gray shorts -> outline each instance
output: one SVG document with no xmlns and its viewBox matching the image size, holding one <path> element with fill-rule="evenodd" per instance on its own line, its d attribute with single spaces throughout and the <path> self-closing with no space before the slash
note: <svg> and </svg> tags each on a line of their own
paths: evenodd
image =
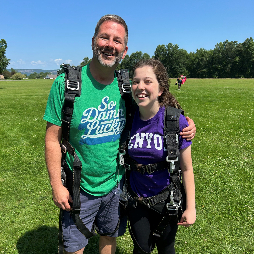
<svg viewBox="0 0 254 254">
<path fill-rule="evenodd" d="M 95 222 L 98 234 L 107 235 L 113 237 L 118 237 L 118 231 L 114 232 L 118 224 L 119 218 L 119 195 L 115 195 L 115 188 L 110 193 L 104 196 L 100 197 L 93 196 L 81 190 L 80 195 L 81 206 L 80 217 L 88 229 L 91 230 L 94 222 Z M 63 235 L 64 247 L 67 252 L 74 252 L 83 248 L 88 244 L 88 240 L 77 228 L 73 221 L 71 216 L 69 212 L 65 211 L 64 210 L 62 223 Z"/>
</svg>

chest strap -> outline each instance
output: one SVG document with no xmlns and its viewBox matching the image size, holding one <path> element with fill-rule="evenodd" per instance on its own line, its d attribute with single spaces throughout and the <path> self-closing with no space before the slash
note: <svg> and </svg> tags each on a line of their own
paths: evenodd
<svg viewBox="0 0 254 254">
<path fill-rule="evenodd" d="M 137 171 L 138 172 L 142 174 L 149 173 L 147 174 L 151 174 L 155 172 L 160 170 L 167 169 L 168 167 L 168 163 L 166 161 L 158 162 L 158 163 L 143 165 L 145 164 L 138 164 L 134 159 L 130 158 L 128 158 L 127 161 L 127 163 L 131 170 Z"/>
</svg>

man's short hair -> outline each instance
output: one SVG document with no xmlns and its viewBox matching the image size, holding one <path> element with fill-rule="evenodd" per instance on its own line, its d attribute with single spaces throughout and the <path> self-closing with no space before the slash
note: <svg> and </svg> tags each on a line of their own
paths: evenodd
<svg viewBox="0 0 254 254">
<path fill-rule="evenodd" d="M 128 28 L 125 21 L 119 16 L 117 15 L 111 14 L 107 14 L 100 18 L 100 19 L 97 24 L 95 30 L 94 37 L 95 39 L 98 34 L 99 30 L 99 29 L 102 23 L 104 23 L 106 21 L 113 21 L 121 25 L 125 28 L 125 32 L 126 34 L 124 38 L 125 46 L 127 45 L 128 39 Z"/>
</svg>

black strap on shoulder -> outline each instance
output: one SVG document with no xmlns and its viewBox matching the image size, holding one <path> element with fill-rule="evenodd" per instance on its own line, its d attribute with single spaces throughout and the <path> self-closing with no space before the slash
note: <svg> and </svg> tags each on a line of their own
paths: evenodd
<svg viewBox="0 0 254 254">
<path fill-rule="evenodd" d="M 72 195 L 73 200 L 71 214 L 74 221 L 78 229 L 88 238 L 92 237 L 95 234 L 89 231 L 89 230 L 83 223 L 79 216 L 80 212 L 80 184 L 82 164 L 75 151 L 75 148 L 69 143 L 70 128 L 74 107 L 75 98 L 80 97 L 81 93 L 81 66 L 74 67 L 67 64 L 63 64 L 62 67 L 64 71 L 65 75 L 65 98 L 62 110 L 62 138 L 61 142 L 62 154 L 62 168 L 65 163 L 66 155 L 67 152 L 74 157 L 73 164 L 73 179 L 72 190 L 69 190 Z M 63 243 L 61 233 L 62 235 L 61 229 L 62 211 L 60 211 L 59 226 L 59 254 L 63 254 Z"/>
<path fill-rule="evenodd" d="M 65 72 L 65 98 L 63 107 L 62 112 L 62 138 L 66 140 L 67 141 L 69 141 L 70 124 L 71 122 L 74 106 L 74 102 L 76 97 L 80 97 L 81 91 L 81 71 L 82 67 L 78 66 L 79 67 L 71 67 L 71 66 L 67 64 L 63 64 L 62 66 Z"/>
<path fill-rule="evenodd" d="M 180 153 L 179 150 L 178 138 L 180 131 L 179 126 L 179 122 L 180 114 L 183 114 L 183 110 L 177 109 L 169 106 L 165 108 L 164 125 L 164 137 L 165 137 L 168 154 L 166 160 L 166 161 L 170 163 L 170 169 L 169 169 L 171 174 L 176 173 L 178 172 L 180 163 L 179 160 Z"/>
<path fill-rule="evenodd" d="M 179 144 L 178 137 L 180 132 L 179 125 L 179 121 L 180 115 L 184 113 L 182 110 L 171 107 L 165 108 L 164 121 L 164 139 L 166 143 L 166 147 L 168 152 L 166 160 L 167 165 L 159 167 L 159 170 L 162 169 L 168 168 L 170 175 L 170 185 L 159 194 L 155 196 L 147 198 L 132 198 L 135 202 L 137 201 L 161 213 L 156 206 L 156 205 L 165 200 L 166 213 L 162 213 L 163 217 L 162 219 L 155 229 L 153 233 L 154 236 L 159 237 L 161 236 L 165 228 L 174 217 L 176 219 L 182 206 L 182 188 L 180 176 L 180 160 Z M 157 164 L 152 164 L 153 167 L 158 166 Z M 147 169 L 144 170 L 148 173 Z M 153 172 L 157 170 L 153 170 Z"/>
<path fill-rule="evenodd" d="M 92 232 L 85 226 L 79 216 L 80 212 L 80 185 L 82 164 L 80 160 L 76 154 L 75 149 L 69 142 L 70 128 L 74 107 L 75 98 L 80 96 L 81 92 L 81 71 L 82 67 L 71 67 L 68 65 L 62 65 L 65 75 L 65 99 L 62 111 L 62 157 L 65 161 L 66 153 L 67 152 L 74 157 L 73 168 L 73 183 L 71 191 L 73 195 L 73 201 L 71 213 L 73 219 L 77 227 L 81 233 L 85 235 L 87 239 L 95 235 L 94 231 L 95 227 L 92 228 Z M 132 105 L 131 88 L 128 70 L 121 70 L 116 72 L 120 93 L 125 102 L 126 108 L 126 118 L 131 115 L 130 105 Z M 60 246 L 61 242 L 59 237 L 59 254 L 62 254 L 63 247 Z M 127 131 L 131 128 L 125 126 L 126 131 L 122 131 L 127 135 Z M 127 120 L 126 123 L 130 125 L 132 121 Z M 119 143 L 121 144 L 125 142 L 125 138 L 122 138 L 123 141 Z M 119 225 L 115 228 L 115 232 L 118 229 Z"/>
<path fill-rule="evenodd" d="M 168 210 L 175 210 L 177 214 L 179 207 L 181 204 L 181 182 L 180 175 L 181 177 L 180 162 L 180 158 L 179 143 L 178 139 L 180 131 L 179 126 L 179 121 L 180 115 L 184 113 L 182 110 L 171 107 L 166 107 L 165 112 L 164 133 L 168 154 L 166 160 L 169 164 L 169 170 L 171 183 L 171 187 L 174 191 L 174 193 L 172 192 L 170 197 L 170 201 L 167 205 Z"/>
<path fill-rule="evenodd" d="M 124 159 L 123 155 L 125 154 L 125 150 L 127 146 L 127 141 L 129 137 L 129 134 L 131 129 L 133 116 L 134 114 L 134 109 L 135 105 L 133 102 L 131 94 L 131 85 L 129 77 L 129 71 L 125 69 L 121 69 L 121 70 L 115 72 L 118 81 L 118 85 L 121 96 L 125 102 L 126 112 L 126 122 L 125 127 L 121 134 L 119 149 L 119 161 L 120 165 L 124 165 Z"/>
<path fill-rule="evenodd" d="M 171 220 L 172 216 L 175 216 L 175 220 L 182 211 L 182 188 L 181 183 L 180 156 L 178 138 L 180 132 L 179 125 L 179 121 L 180 115 L 184 113 L 182 110 L 171 107 L 167 107 L 165 110 L 164 133 L 168 154 L 166 160 L 169 164 L 170 180 L 170 187 L 169 185 L 170 194 L 166 202 L 166 207 L 168 211 L 166 216 L 164 215 L 162 219 L 158 225 L 153 233 L 154 236 L 160 237 L 164 230 L 166 226 Z"/>
</svg>

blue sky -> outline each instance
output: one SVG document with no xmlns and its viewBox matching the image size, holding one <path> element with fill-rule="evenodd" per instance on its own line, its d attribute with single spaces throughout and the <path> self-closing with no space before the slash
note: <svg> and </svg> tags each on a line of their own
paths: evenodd
<svg viewBox="0 0 254 254">
<path fill-rule="evenodd" d="M 12 60 L 7 68 L 22 69 L 58 69 L 61 63 L 69 63 L 73 65 L 78 65 L 84 57 L 92 57 L 91 43 L 95 26 L 100 17 L 106 14 L 116 14 L 125 19 L 129 29 L 128 55 L 139 50 L 152 56 L 158 45 L 172 43 L 189 52 L 194 52 L 199 48 L 213 49 L 217 43 L 227 40 L 241 43 L 246 39 L 254 36 L 254 0 L 248 0 L 173 0 L 138 0 L 118 1 L 112 0 L 108 1 L 96 0 L 91 1 L 83 0 L 70 1 L 64 0 L 51 0 L 37 1 L 25 0 L 21 1 L 7 0 L 0 0 L 1 18 L 0 39 L 5 39 L 7 43 L 6 57 Z"/>
</svg>

